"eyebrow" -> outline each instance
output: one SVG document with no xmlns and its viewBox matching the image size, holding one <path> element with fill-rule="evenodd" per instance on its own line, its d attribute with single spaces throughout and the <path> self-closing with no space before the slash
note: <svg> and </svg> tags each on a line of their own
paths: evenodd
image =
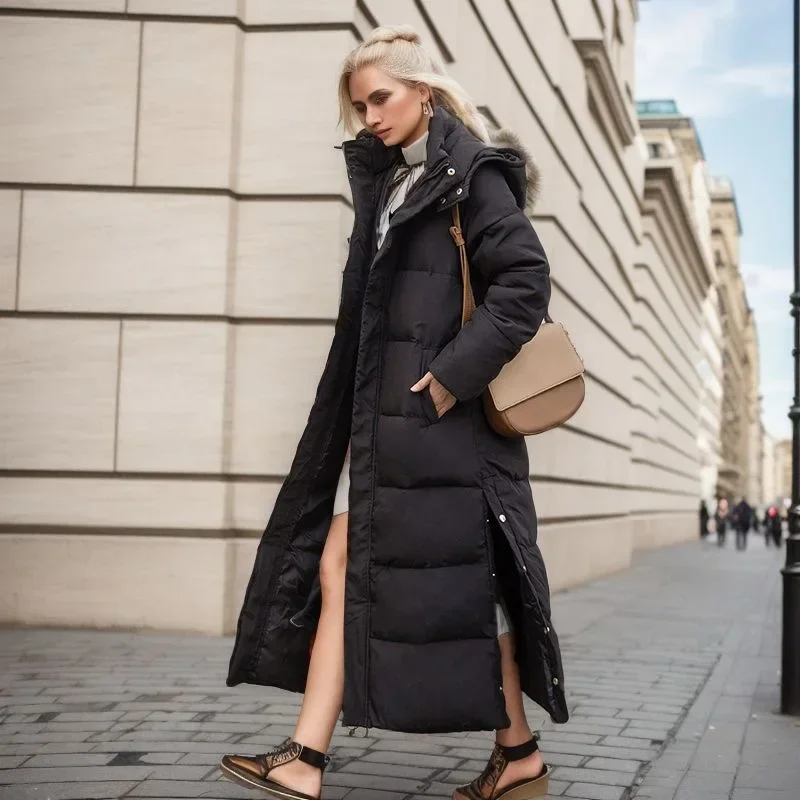
<svg viewBox="0 0 800 800">
<path fill-rule="evenodd" d="M 385 92 L 389 92 L 390 90 L 386 88 L 382 88 L 375 90 L 368 96 L 367 100 L 373 100 L 380 94 Z M 354 105 L 358 103 L 363 103 L 363 101 L 357 100 L 353 100 L 352 102 Z"/>
</svg>

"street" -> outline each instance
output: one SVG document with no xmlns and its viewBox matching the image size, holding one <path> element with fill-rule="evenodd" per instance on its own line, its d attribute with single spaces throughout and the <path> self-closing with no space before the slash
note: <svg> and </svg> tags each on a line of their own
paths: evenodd
<svg viewBox="0 0 800 800">
<path fill-rule="evenodd" d="M 530 722 L 541 729 L 544 758 L 555 767 L 550 796 L 599 800 L 638 798 L 657 800 L 794 800 L 800 797 L 800 720 L 778 716 L 782 550 L 766 549 L 761 536 L 751 536 L 747 552 L 697 542 L 638 555 L 630 570 L 554 596 L 554 620 L 562 640 L 571 720 L 566 726 L 552 726 L 530 703 Z M 106 798 L 243 798 L 255 796 L 221 778 L 216 765 L 222 752 L 261 752 L 290 735 L 301 696 L 259 687 L 224 687 L 231 639 L 145 633 L 10 629 L 0 632 L 0 800 L 84 800 Z M 470 780 L 483 767 L 491 744 L 491 733 L 415 736 L 371 730 L 368 738 L 351 737 L 344 728 L 335 737 L 323 797 L 333 800 L 402 800 L 449 796 L 456 784 Z"/>
</svg>

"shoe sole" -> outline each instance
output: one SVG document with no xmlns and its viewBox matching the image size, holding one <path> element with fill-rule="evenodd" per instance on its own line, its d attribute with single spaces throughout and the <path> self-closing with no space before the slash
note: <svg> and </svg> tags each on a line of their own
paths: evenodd
<svg viewBox="0 0 800 800">
<path fill-rule="evenodd" d="M 513 785 L 507 788 L 499 794 L 494 796 L 492 800 L 531 800 L 547 795 L 549 787 L 549 778 L 552 771 L 551 767 L 547 766 L 545 774 L 534 779 Z M 467 800 L 467 796 L 457 789 L 459 795 Z"/>
<path fill-rule="evenodd" d="M 220 764 L 220 769 L 224 777 L 241 786 L 252 789 L 257 789 L 272 797 L 282 800 L 318 800 L 318 799 L 292 790 L 287 787 L 283 790 L 275 786 L 269 786 L 246 774 L 238 771 L 226 765 L 223 760 Z"/>
</svg>

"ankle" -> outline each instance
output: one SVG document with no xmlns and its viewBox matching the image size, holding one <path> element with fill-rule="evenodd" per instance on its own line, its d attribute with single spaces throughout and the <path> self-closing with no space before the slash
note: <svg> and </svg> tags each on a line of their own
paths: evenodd
<svg viewBox="0 0 800 800">
<path fill-rule="evenodd" d="M 515 747 L 528 742 L 534 737 L 533 733 L 528 728 L 516 729 L 509 728 L 501 731 L 496 731 L 496 743 L 504 747 Z"/>
</svg>

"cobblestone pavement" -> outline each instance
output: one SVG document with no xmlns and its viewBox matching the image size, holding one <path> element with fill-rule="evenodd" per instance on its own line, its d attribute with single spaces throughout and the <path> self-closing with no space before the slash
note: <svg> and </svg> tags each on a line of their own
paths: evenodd
<svg viewBox="0 0 800 800">
<path fill-rule="evenodd" d="M 631 570 L 554 597 L 554 618 L 562 638 L 572 720 L 565 726 L 553 726 L 532 703 L 530 720 L 543 730 L 543 751 L 555 768 L 550 795 L 593 800 L 798 800 L 800 796 L 800 721 L 777 716 L 778 691 L 781 552 L 767 551 L 759 537 L 745 554 L 697 542 L 639 556 Z M 220 778 L 216 765 L 221 753 L 259 751 L 281 742 L 291 732 L 301 696 L 257 687 L 224 688 L 231 639 L 156 634 L 29 630 L 0 630 L 0 800 L 85 800 L 107 798 L 245 798 L 253 795 Z M 455 784 L 470 779 L 484 766 L 492 734 L 407 735 L 371 730 L 369 738 L 355 738 L 338 728 L 323 796 L 329 800 L 409 800 L 450 796 Z"/>
</svg>

